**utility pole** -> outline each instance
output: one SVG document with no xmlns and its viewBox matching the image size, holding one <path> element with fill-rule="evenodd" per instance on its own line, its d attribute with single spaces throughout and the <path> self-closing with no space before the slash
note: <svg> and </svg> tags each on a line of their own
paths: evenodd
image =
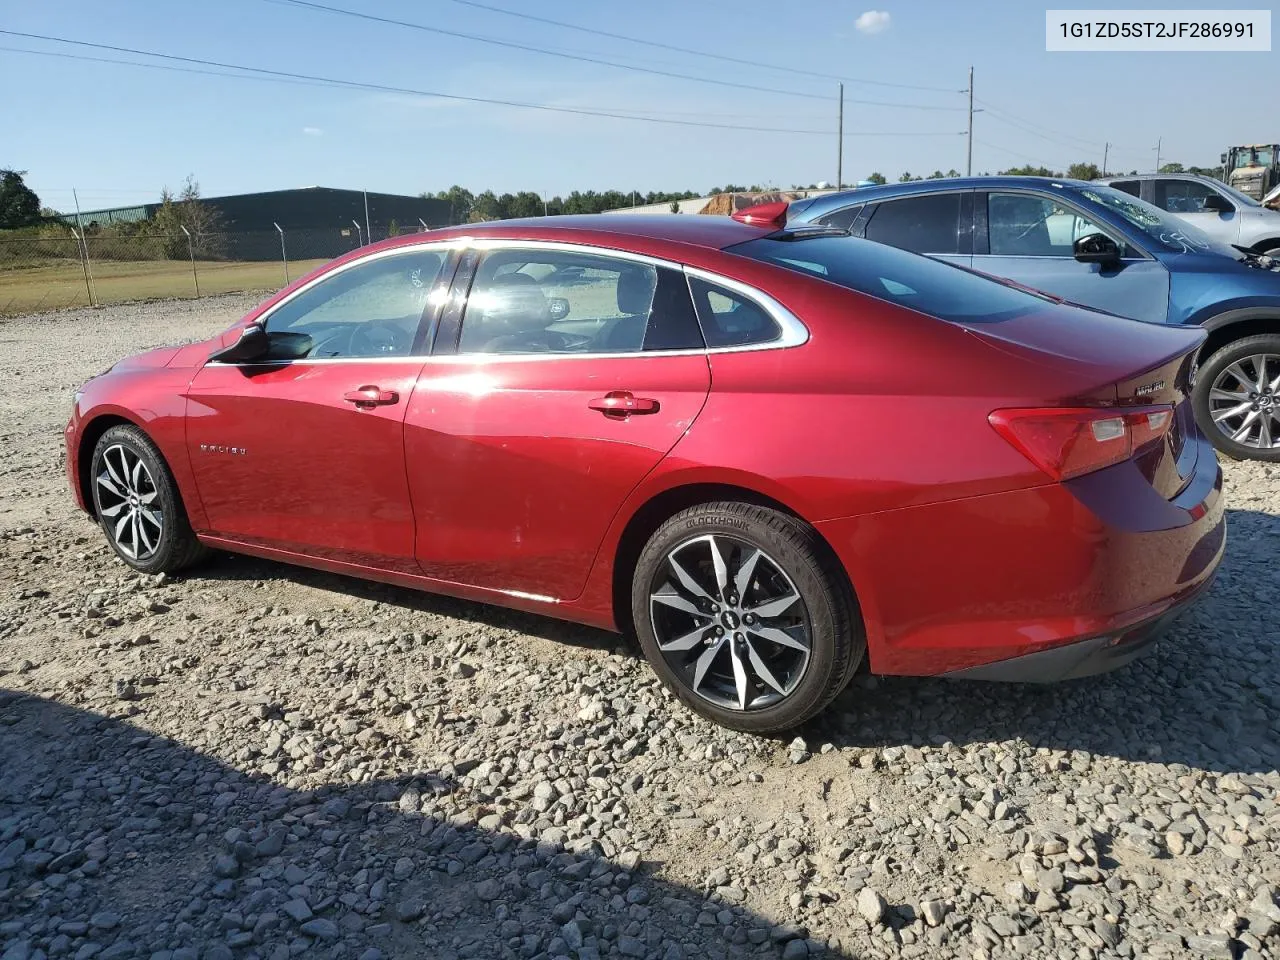
<svg viewBox="0 0 1280 960">
<path fill-rule="evenodd" d="M 972 176 L 973 119 L 974 113 L 974 70 L 971 65 L 969 72 L 968 95 L 968 114 L 967 153 L 966 176 Z"/>
<path fill-rule="evenodd" d="M 365 236 L 368 236 L 372 243 L 372 235 L 370 227 L 368 202 L 367 195 L 367 191 L 363 191 L 365 222 Z"/>
<path fill-rule="evenodd" d="M 1155 172 L 1159 173 L 1161 164 L 1160 163 L 1161 157 L 1162 137 L 1159 138 L 1155 149 L 1156 155 L 1156 167 Z"/>
<path fill-rule="evenodd" d="M 1105 178 L 1107 174 L 1107 163 L 1109 151 L 1109 142 L 1104 143 L 1104 159 L 1102 167 L 1102 174 Z"/>
<path fill-rule="evenodd" d="M 839 82 L 839 91 L 838 126 L 837 161 L 837 191 L 842 189 L 843 132 L 843 120 L 844 98 L 843 82 Z"/>
</svg>

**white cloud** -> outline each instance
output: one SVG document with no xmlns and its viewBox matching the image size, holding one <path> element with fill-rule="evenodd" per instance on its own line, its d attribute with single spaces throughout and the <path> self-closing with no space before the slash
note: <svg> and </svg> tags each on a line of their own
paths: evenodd
<svg viewBox="0 0 1280 960">
<path fill-rule="evenodd" d="M 870 10 L 861 14 L 855 22 L 856 29 L 866 34 L 880 34 L 889 28 L 891 20 L 890 14 L 885 11 Z"/>
<path fill-rule="evenodd" d="M 320 136 L 324 133 L 321 128 L 310 126 L 306 126 L 302 128 L 302 132 L 306 135 L 311 136 Z"/>
</svg>

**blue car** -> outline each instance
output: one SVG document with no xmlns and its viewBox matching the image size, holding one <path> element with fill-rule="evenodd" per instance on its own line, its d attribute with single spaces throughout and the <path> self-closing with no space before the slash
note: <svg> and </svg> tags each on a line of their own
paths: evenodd
<svg viewBox="0 0 1280 960">
<path fill-rule="evenodd" d="M 1193 400 L 1199 426 L 1222 452 L 1239 459 L 1280 460 L 1280 260 L 1218 242 L 1181 219 L 1127 193 L 1097 183 L 1034 177 L 984 177 L 921 181 L 846 191 L 794 202 L 787 210 L 787 225 L 819 224 L 1024 284 L 1069 301 L 1146 322 L 1201 325 L 1211 332 L 1201 353 Z"/>
</svg>

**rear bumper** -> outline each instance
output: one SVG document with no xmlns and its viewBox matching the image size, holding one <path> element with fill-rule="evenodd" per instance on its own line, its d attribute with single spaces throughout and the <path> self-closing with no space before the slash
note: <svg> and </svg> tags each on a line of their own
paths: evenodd
<svg viewBox="0 0 1280 960">
<path fill-rule="evenodd" d="M 1120 668 L 1150 652 L 1170 625 L 1213 582 L 1211 577 L 1195 588 L 1191 594 L 1160 616 L 1119 633 L 1081 640 L 1029 654 L 947 673 L 949 678 L 1003 682 L 1050 683 L 1093 676 Z"/>
<path fill-rule="evenodd" d="M 1226 546 L 1221 470 L 1209 442 L 1197 437 L 1195 468 L 1181 494 L 1166 501 L 1130 461 L 1063 483 L 824 522 L 816 525 L 847 568 L 863 613 L 871 671 L 881 674 L 925 676 L 945 675 L 1051 679 L 1081 676 L 1122 665 L 1139 654 L 1176 614 L 1209 586 Z"/>
</svg>

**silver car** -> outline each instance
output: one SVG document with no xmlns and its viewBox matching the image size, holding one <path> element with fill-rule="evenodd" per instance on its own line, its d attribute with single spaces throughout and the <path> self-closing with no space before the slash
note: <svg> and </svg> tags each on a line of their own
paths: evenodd
<svg viewBox="0 0 1280 960">
<path fill-rule="evenodd" d="M 1280 259 L 1280 211 L 1268 209 L 1255 200 L 1212 178 L 1191 174 L 1150 174 L 1146 175 L 1107 178 L 1099 181 L 1151 203 L 1191 223 L 1218 240 Z"/>
</svg>

